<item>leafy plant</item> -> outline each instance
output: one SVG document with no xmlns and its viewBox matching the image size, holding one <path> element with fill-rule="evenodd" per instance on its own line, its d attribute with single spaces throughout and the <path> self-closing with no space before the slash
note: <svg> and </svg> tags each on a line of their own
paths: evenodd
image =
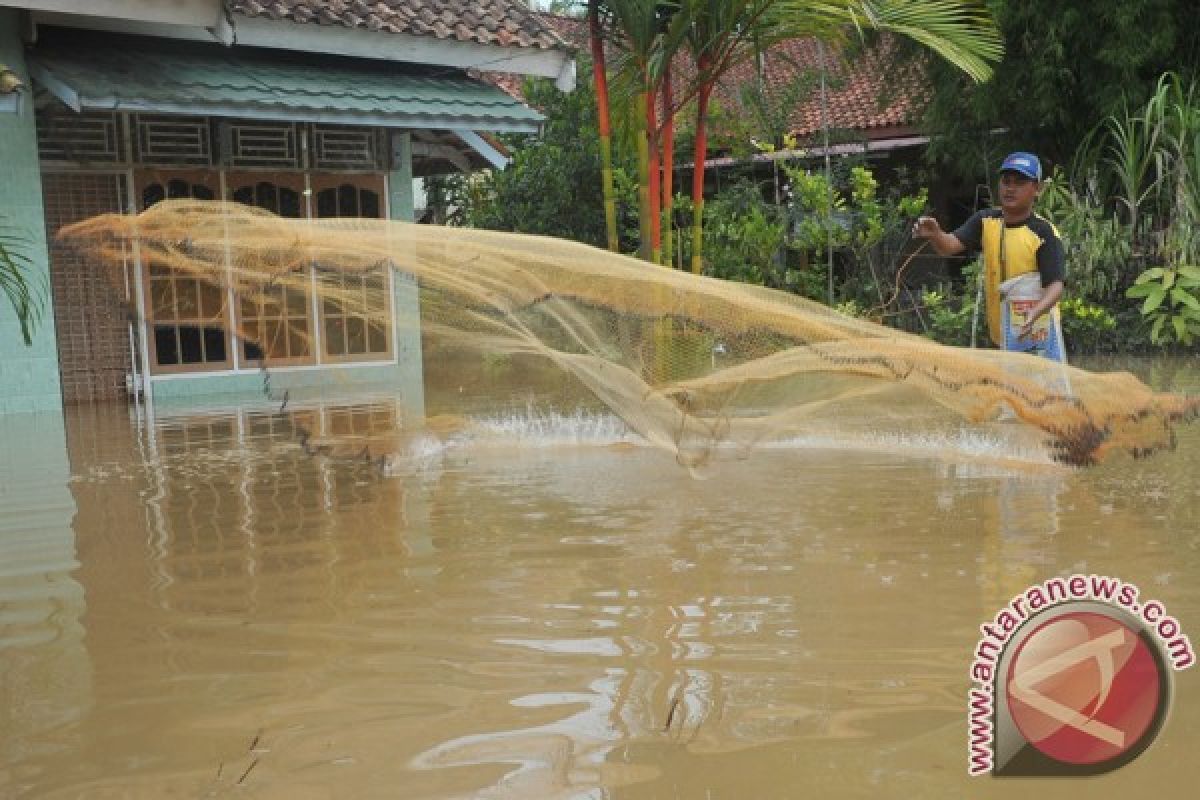
<svg viewBox="0 0 1200 800">
<path fill-rule="evenodd" d="M 961 346 L 969 345 L 970 337 L 970 329 L 974 312 L 973 305 L 964 298 L 953 298 L 943 291 L 926 289 L 922 293 L 922 300 L 928 319 L 928 328 L 925 335 L 943 344 Z"/>
<path fill-rule="evenodd" d="M 16 313 L 25 345 L 32 345 L 32 335 L 41 318 L 43 307 L 40 288 L 29 283 L 29 274 L 35 272 L 35 264 L 25 252 L 30 243 L 28 239 L 8 224 L 4 217 L 0 214 L 0 286 Z"/>
<path fill-rule="evenodd" d="M 941 164 L 949 160 L 970 184 L 990 173 L 1005 153 L 1035 144 L 1042 158 L 1064 164 L 1090 128 L 1127 104 L 1138 107 L 1153 93 L 1155 78 L 1169 68 L 1190 75 L 1200 74 L 1200 53 L 1195 26 L 1183 23 L 1195 13 L 1195 0 L 1062 0 L 1052 3 L 1018 2 L 1011 0 L 986 0 L 1005 38 L 1006 58 L 990 82 L 971 88 L 947 66 L 935 60 L 927 61 L 925 84 L 930 92 L 923 128 L 939 132 L 930 146 Z"/>
<path fill-rule="evenodd" d="M 834 306 L 835 310 L 844 315 L 856 318 L 862 318 L 866 316 L 866 310 L 857 303 L 853 298 L 839 303 Z"/>
<path fill-rule="evenodd" d="M 780 209 L 764 201 L 759 187 L 751 182 L 741 182 L 727 189 L 707 203 L 705 209 L 704 246 L 707 257 L 706 273 L 715 277 L 768 286 L 781 286 L 784 282 L 784 273 L 778 266 L 785 243 L 787 231 Z"/>
<path fill-rule="evenodd" d="M 511 135 L 503 137 L 512 159 L 506 168 L 465 175 L 456 174 L 425 179 L 428 209 L 435 222 L 456 225 L 556 236 L 599 246 L 607 245 L 607 227 L 603 196 L 595 188 L 601 184 L 601 158 L 594 148 L 580 144 L 598 136 L 594 93 L 590 83 L 582 83 L 574 93 L 561 93 L 546 79 L 532 79 L 525 82 L 524 92 L 528 102 L 541 110 L 547 118 L 541 136 Z M 626 252 L 636 249 L 638 224 L 636 197 L 637 185 L 633 163 L 619 160 L 613 167 L 620 249 Z"/>
<path fill-rule="evenodd" d="M 1177 342 L 1189 346 L 1195 337 L 1200 335 L 1200 300 L 1197 296 L 1197 291 L 1200 287 L 1200 267 L 1192 266 L 1154 267 L 1144 271 L 1126 293 L 1130 298 L 1142 298 L 1141 314 L 1151 322 L 1150 338 L 1156 344 L 1163 345 Z"/>
<path fill-rule="evenodd" d="M 1116 318 L 1105 308 L 1090 303 L 1078 297 L 1071 297 L 1060 302 L 1059 306 L 1064 336 L 1072 352 L 1097 352 L 1115 350 L 1115 343 L 1112 334 L 1117 325 Z"/>
<path fill-rule="evenodd" d="M 1039 202 L 1039 211 L 1054 223 L 1067 250 L 1067 260 L 1072 294 L 1091 300 L 1103 300 L 1111 297 L 1122 283 L 1130 279 L 1124 275 L 1132 251 L 1130 234 L 1115 216 L 1107 212 L 1096 193 L 1095 173 L 1080 190 L 1072 187 L 1061 170 L 1056 170 L 1046 183 Z"/>
<path fill-rule="evenodd" d="M 928 192 L 923 188 L 912 194 L 901 194 L 896 190 L 881 196 L 877 179 L 868 167 L 843 163 L 830 180 L 821 172 L 810 171 L 797 164 L 785 164 L 783 168 L 788 180 L 792 236 L 789 246 L 800 253 L 804 268 L 802 293 L 814 299 L 829 299 L 827 253 L 830 246 L 841 253 L 844 270 L 839 295 L 883 310 L 885 295 L 896 282 L 894 255 L 904 246 L 910 224 L 928 204 Z M 898 176 L 898 184 L 905 184 L 904 176 Z"/>
</svg>

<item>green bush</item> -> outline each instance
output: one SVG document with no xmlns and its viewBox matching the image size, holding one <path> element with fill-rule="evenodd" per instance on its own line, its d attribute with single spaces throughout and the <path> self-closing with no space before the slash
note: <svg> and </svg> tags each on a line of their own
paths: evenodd
<svg viewBox="0 0 1200 800">
<path fill-rule="evenodd" d="M 749 181 L 739 181 L 705 203 L 704 251 L 706 266 L 706 274 L 724 279 L 779 288 L 785 284 L 785 272 L 782 261 L 787 232 L 781 209 L 764 201 L 760 187 Z"/>
<path fill-rule="evenodd" d="M 1154 267 L 1141 273 L 1126 293 L 1127 297 L 1142 299 L 1141 313 L 1150 323 L 1150 338 L 1153 343 L 1159 345 L 1181 344 L 1190 345 L 1195 337 L 1200 336 L 1200 299 L 1196 296 L 1200 288 L 1200 267 L 1192 266 Z"/>
<path fill-rule="evenodd" d="M 1059 302 L 1059 307 L 1064 337 L 1071 353 L 1088 353 L 1111 352 L 1116 349 L 1117 343 L 1113 333 L 1117 326 L 1117 320 L 1107 309 L 1087 302 L 1081 298 L 1069 298 Z"/>
<path fill-rule="evenodd" d="M 940 291 L 927 289 L 922 292 L 922 302 L 925 310 L 927 325 L 926 336 L 942 344 L 958 346 L 965 346 L 970 344 L 972 322 L 974 315 L 973 301 L 967 296 L 956 298 Z"/>
</svg>

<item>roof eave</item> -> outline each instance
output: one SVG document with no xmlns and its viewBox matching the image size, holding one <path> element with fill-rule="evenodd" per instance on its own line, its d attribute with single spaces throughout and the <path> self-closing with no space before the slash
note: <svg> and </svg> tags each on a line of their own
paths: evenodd
<svg viewBox="0 0 1200 800">
<path fill-rule="evenodd" d="M 234 15 L 231 26 L 224 17 L 205 27 L 46 11 L 35 14 L 34 20 L 40 24 L 195 41 L 217 41 L 221 43 L 407 63 L 413 63 L 490 72 L 506 72 L 554 79 L 557 87 L 564 92 L 574 91 L 576 79 L 574 52 L 565 45 L 561 48 L 547 48 L 493 45 L 423 36 Z"/>
<path fill-rule="evenodd" d="M 367 114 L 327 109 L 293 108 L 260 104 L 221 104 L 190 101 L 173 102 L 134 97 L 92 96 L 82 94 L 36 61 L 30 60 L 29 67 L 32 77 L 73 111 L 111 111 L 184 115 L 203 115 L 228 118 L 249 118 L 265 120 L 335 124 L 392 128 L 422 128 L 469 132 L 483 130 L 499 133 L 537 133 L 544 118 L 531 108 L 518 115 L 501 113 L 491 114 L 482 111 L 478 114 L 396 113 Z"/>
<path fill-rule="evenodd" d="M 148 102 L 124 98 L 79 98 L 77 103 L 82 111 L 112 111 L 174 115 L 199 115 L 223 118 L 316 123 L 406 129 L 448 130 L 457 133 L 470 133 L 481 130 L 499 133 L 537 133 L 540 129 L 540 121 L 516 118 L 452 115 L 386 114 L 359 114 L 329 111 L 286 109 L 257 106 L 240 106 L 200 105 L 189 103 Z"/>
<path fill-rule="evenodd" d="M 82 19 L 86 17 L 114 20 L 136 21 L 168 25 L 205 27 L 215 25 L 218 19 L 224 14 L 221 0 L 173 0 L 169 2 L 140 2 L 136 0 L 89 0 L 85 3 L 75 0 L 21 0 L 0 4 L 11 5 L 34 12 L 36 19 L 44 15 L 61 15 L 69 18 Z"/>
<path fill-rule="evenodd" d="M 575 63 L 573 53 L 564 49 L 555 49 L 490 45 L 424 36 L 253 18 L 238 17 L 234 30 L 237 44 L 260 47 L 329 54 L 488 71 L 508 72 L 554 79 L 561 90 L 572 91 L 575 84 Z"/>
<path fill-rule="evenodd" d="M 929 144 L 931 138 L 927 135 L 913 134 L 883 138 L 870 138 L 856 142 L 832 144 L 828 147 L 818 146 L 776 150 L 769 153 L 758 153 L 745 158 L 725 157 L 712 158 L 705 161 L 705 168 L 727 167 L 742 164 L 807 159 L 822 157 L 827 154 L 833 156 L 866 155 L 885 153 L 897 150 L 921 147 Z M 683 164 L 682 169 L 690 168 L 691 165 Z"/>
</svg>

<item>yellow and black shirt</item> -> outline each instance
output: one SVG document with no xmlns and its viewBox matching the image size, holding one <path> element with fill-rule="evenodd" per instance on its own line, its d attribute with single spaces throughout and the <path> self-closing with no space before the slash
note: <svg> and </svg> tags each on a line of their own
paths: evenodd
<svg viewBox="0 0 1200 800">
<path fill-rule="evenodd" d="M 975 214 L 952 234 L 971 252 L 983 251 L 985 266 L 984 280 L 989 332 L 996 346 L 1003 346 L 1001 322 L 999 285 L 1006 280 L 1035 270 L 1039 271 L 1042 287 L 1065 280 L 1065 258 L 1063 245 L 1053 224 L 1036 214 L 1032 214 L 1020 223 L 1005 225 L 1001 209 L 986 209 Z"/>
</svg>

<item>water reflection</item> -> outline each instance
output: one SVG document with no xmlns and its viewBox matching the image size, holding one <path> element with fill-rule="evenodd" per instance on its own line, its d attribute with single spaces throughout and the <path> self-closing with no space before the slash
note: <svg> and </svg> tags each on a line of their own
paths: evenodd
<svg viewBox="0 0 1200 800">
<path fill-rule="evenodd" d="M 1005 787 L 965 779 L 963 732 L 968 661 L 981 623 L 1028 583 L 1074 570 L 1105 572 L 1145 585 L 1186 624 L 1200 625 L 1199 540 L 1190 522 L 1199 506 L 1197 431 L 1185 430 L 1178 453 L 1081 472 L 859 451 L 780 449 L 717 464 L 698 481 L 662 453 L 630 444 L 619 425 L 579 416 L 577 436 L 563 435 L 571 416 L 530 419 L 521 404 L 507 418 L 494 410 L 469 434 L 409 439 L 402 410 L 373 404 L 230 409 L 139 419 L 124 408 L 74 414 L 68 419 L 66 452 L 43 432 L 26 444 L 44 461 L 6 467 L 0 582 L 5 739 L 0 754 L 0 794 L 47 796 L 218 796 L 236 789 L 264 797 L 753 797 L 998 796 Z M 1180 703 L 1160 741 L 1137 764 L 1138 787 L 1176 788 L 1187 771 L 1173 756 L 1200 740 L 1200 705 Z M 298 443 L 298 426 L 320 441 L 353 433 L 355 443 L 400 436 L 410 456 L 383 475 L 366 459 L 308 454 Z M 40 534 L 10 511 L 40 508 L 49 515 Z M 1071 797 L 1076 784 L 1050 784 L 1045 794 Z M 1183 674 L 1179 696 L 1200 692 L 1191 674 Z"/>
<path fill-rule="evenodd" d="M 85 590 L 70 574 L 79 566 L 75 536 L 70 524 L 77 511 L 68 486 L 70 476 L 62 417 L 39 414 L 0 417 L 0 440 L 7 457 L 0 460 L 0 732 L 0 788 L 28 781 L 27 762 L 38 755 L 69 749 L 76 741 L 56 741 L 55 732 L 71 729 L 93 703 L 92 669 L 81 620 L 86 610 Z"/>
</svg>

